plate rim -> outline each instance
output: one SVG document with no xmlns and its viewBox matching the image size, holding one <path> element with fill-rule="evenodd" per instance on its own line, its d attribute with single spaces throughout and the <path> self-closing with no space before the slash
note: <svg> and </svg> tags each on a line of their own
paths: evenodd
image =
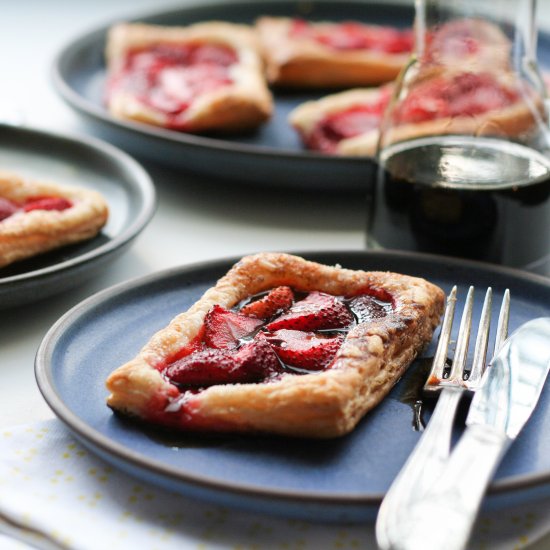
<svg viewBox="0 0 550 550">
<path fill-rule="evenodd" d="M 157 204 L 157 195 L 155 187 L 151 178 L 144 168 L 132 157 L 115 146 L 101 140 L 97 138 L 35 128 L 27 126 L 19 126 L 6 123 L 0 123 L 0 130 L 4 135 L 8 133 L 29 136 L 46 141 L 69 142 L 95 152 L 104 158 L 108 158 L 113 161 L 116 166 L 124 168 L 132 177 L 127 180 L 133 191 L 138 191 L 143 203 L 142 208 L 123 231 L 108 241 L 93 249 L 76 256 L 55 264 L 10 276 L 0 278 L 0 288 L 21 284 L 54 276 L 63 271 L 82 266 L 95 260 L 109 255 L 135 238 L 146 226 L 154 215 Z"/>
<path fill-rule="evenodd" d="M 365 505 L 380 505 L 385 493 L 372 493 L 367 495 L 332 492 L 320 492 L 272 488 L 267 488 L 251 484 L 231 482 L 196 474 L 183 473 L 176 468 L 140 454 L 109 438 L 80 419 L 63 401 L 57 393 L 52 379 L 53 371 L 47 360 L 66 327 L 98 305 L 103 304 L 125 292 L 172 277 L 207 269 L 226 269 L 241 258 L 239 255 L 184 264 L 127 280 L 100 291 L 77 304 L 56 321 L 44 336 L 37 351 L 35 361 L 35 378 L 43 397 L 56 416 L 73 432 L 89 443 L 94 451 L 100 450 L 116 460 L 153 474 L 190 486 L 242 497 L 255 498 L 322 505 L 352 506 Z M 515 281 L 540 285 L 550 289 L 550 279 L 543 276 L 503 266 L 481 262 L 428 254 L 393 250 L 330 250 L 292 251 L 288 252 L 308 258 L 321 255 L 349 257 L 391 259 L 409 262 L 427 263 L 431 265 L 468 268 L 510 278 Z M 550 470 L 536 474 L 523 474 L 492 482 L 488 490 L 489 495 L 510 494 L 550 484 Z"/>
</svg>

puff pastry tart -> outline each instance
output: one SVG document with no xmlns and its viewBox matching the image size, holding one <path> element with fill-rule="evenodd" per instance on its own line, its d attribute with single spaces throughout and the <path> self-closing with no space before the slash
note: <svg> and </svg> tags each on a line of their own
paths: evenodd
<svg viewBox="0 0 550 550">
<path fill-rule="evenodd" d="M 66 245 L 89 239 L 96 235 L 106 222 L 108 215 L 108 206 L 100 194 L 92 190 L 81 188 L 25 179 L 12 173 L 0 172 L 0 267 Z"/>
<path fill-rule="evenodd" d="M 309 22 L 299 19 L 264 17 L 257 21 L 257 27 L 267 65 L 268 80 L 275 85 L 314 88 L 365 86 L 383 83 L 394 79 L 410 56 L 413 44 L 412 31 L 366 24 L 351 21 L 342 23 L 324 22 Z"/>
<path fill-rule="evenodd" d="M 272 98 L 264 80 L 263 67 L 255 32 L 247 26 L 220 22 L 207 22 L 184 27 L 165 27 L 141 24 L 120 24 L 110 29 L 106 50 L 108 74 L 107 104 L 110 111 L 116 118 L 133 120 L 187 132 L 248 130 L 268 119 L 272 111 Z"/>
<path fill-rule="evenodd" d="M 410 91 L 398 110 L 394 111 L 391 134 L 387 138 L 392 142 L 438 134 L 493 135 L 520 138 L 527 135 L 536 125 L 536 119 L 540 114 L 533 111 L 524 94 L 509 75 L 483 71 L 473 72 L 437 73 L 419 81 Z M 378 129 L 385 109 L 392 96 L 392 83 L 377 89 L 358 89 L 331 95 L 319 100 L 305 103 L 290 113 L 289 122 L 299 131 L 306 148 L 331 154 L 369 156 L 374 155 L 379 135 Z"/>
<path fill-rule="evenodd" d="M 352 430 L 367 411 L 381 401 L 431 337 L 442 312 L 444 296 L 439 288 L 422 279 L 393 273 L 355 271 L 336 266 L 326 266 L 287 254 L 265 253 L 243 258 L 187 311 L 177 316 L 145 345 L 136 357 L 114 371 L 106 381 L 110 393 L 107 403 L 114 410 L 150 423 L 184 431 L 268 433 L 317 438 L 340 436 Z"/>
</svg>

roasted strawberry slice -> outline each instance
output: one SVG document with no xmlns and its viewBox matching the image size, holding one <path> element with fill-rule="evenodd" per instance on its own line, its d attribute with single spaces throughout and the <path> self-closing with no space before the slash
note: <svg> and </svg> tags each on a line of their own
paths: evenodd
<svg viewBox="0 0 550 550">
<path fill-rule="evenodd" d="M 303 300 L 297 302 L 290 308 L 288 312 L 278 317 L 265 327 L 269 330 L 290 329 L 294 330 L 313 331 L 327 329 L 332 329 L 348 327 L 353 321 L 353 316 L 344 304 L 336 297 L 317 291 L 309 293 Z"/>
<path fill-rule="evenodd" d="M 204 341 L 207 346 L 219 349 L 229 349 L 237 347 L 240 339 L 252 334 L 262 323 L 262 321 L 242 314 L 230 311 L 218 305 L 214 305 L 205 317 L 204 324 Z"/>
<path fill-rule="evenodd" d="M 240 313 L 263 320 L 267 320 L 275 315 L 283 312 L 290 308 L 294 300 L 294 294 L 290 287 L 286 286 L 281 286 L 273 289 L 264 297 L 247 304 L 240 309 Z"/>
<path fill-rule="evenodd" d="M 343 341 L 343 336 L 330 336 L 295 330 L 282 329 L 271 333 L 266 334 L 265 338 L 271 345 L 282 362 L 290 366 L 306 370 L 312 370 L 316 371 L 325 369 L 329 366 Z"/>
<path fill-rule="evenodd" d="M 4 220 L 14 214 L 17 210 L 17 206 L 12 202 L 7 199 L 0 197 L 0 221 Z"/>
<path fill-rule="evenodd" d="M 218 384 L 247 383 L 260 381 L 280 371 L 281 365 L 273 349 L 265 339 L 258 339 L 243 345 L 238 349 L 208 349 L 191 354 L 173 363 L 165 369 L 164 374 L 169 380 L 176 384 L 194 386 L 208 386 Z"/>
<path fill-rule="evenodd" d="M 350 309 L 356 317 L 358 323 L 361 323 L 383 318 L 391 312 L 392 308 L 391 302 L 381 300 L 371 295 L 364 294 L 350 299 L 349 304 Z"/>
<path fill-rule="evenodd" d="M 61 211 L 71 207 L 72 205 L 71 201 L 65 198 L 61 197 L 33 197 L 27 201 L 23 207 L 24 211 L 29 212 L 35 210 L 47 210 L 51 211 L 54 210 Z"/>
</svg>

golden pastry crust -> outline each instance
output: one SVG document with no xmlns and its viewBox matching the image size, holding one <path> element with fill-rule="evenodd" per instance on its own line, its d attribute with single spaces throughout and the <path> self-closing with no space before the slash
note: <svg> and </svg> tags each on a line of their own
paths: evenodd
<svg viewBox="0 0 550 550">
<path fill-rule="evenodd" d="M 110 407 L 125 414 L 153 422 L 168 424 L 177 429 L 193 429 L 185 423 L 191 410 L 194 426 L 204 430 L 279 434 L 319 438 L 339 436 L 352 430 L 365 413 L 381 401 L 432 336 L 443 309 L 444 295 L 441 289 L 422 279 L 392 273 L 356 271 L 307 261 L 299 257 L 280 253 L 263 253 L 243 258 L 187 311 L 175 317 L 168 326 L 155 334 L 134 359 L 115 370 L 106 381 L 110 393 L 107 402 Z M 388 292 L 393 300 L 394 312 L 377 321 L 359 324 L 350 331 L 340 349 L 331 368 L 321 372 L 303 375 L 285 374 L 279 379 L 265 383 L 232 384 L 211 386 L 195 395 L 185 397 L 185 413 L 178 414 L 179 390 L 164 378 L 157 368 L 198 336 L 207 312 L 216 304 L 230 309 L 245 298 L 280 285 L 287 285 L 303 291 L 317 290 L 335 295 L 352 295 L 366 290 Z"/>
<path fill-rule="evenodd" d="M 63 246 L 91 238 L 96 235 L 107 221 L 108 213 L 108 206 L 100 194 L 92 190 L 23 178 L 9 172 L 0 172 L 0 197 L 20 204 L 32 197 L 48 196 L 65 198 L 71 201 L 72 206 L 62 211 L 38 210 L 27 212 L 18 212 L 0 221 L 0 267 Z"/>
<path fill-rule="evenodd" d="M 165 113 L 140 101 L 131 91 L 123 89 L 112 90 L 108 95 L 108 108 L 116 118 L 139 121 L 162 127 L 169 127 L 196 133 L 207 131 L 235 131 L 246 130 L 256 127 L 271 116 L 273 108 L 272 96 L 266 85 L 263 73 L 263 66 L 255 33 L 248 26 L 214 21 L 183 27 L 169 27 L 141 24 L 119 24 L 110 29 L 106 48 L 107 68 L 110 76 L 118 73 L 124 65 L 127 54 L 133 50 L 144 49 L 160 44 L 214 44 L 228 47 L 234 50 L 238 61 L 228 69 L 233 83 L 202 94 L 194 99 L 189 107 L 175 117 L 170 117 Z"/>
<path fill-rule="evenodd" d="M 289 35 L 293 20 L 289 18 L 261 17 L 256 24 L 266 64 L 267 78 L 270 83 L 280 86 L 314 88 L 370 86 L 394 80 L 409 58 L 411 53 L 386 53 L 378 51 L 358 50 L 343 51 L 332 48 L 309 38 L 293 37 Z M 313 23 L 318 28 L 326 27 L 332 23 Z"/>
</svg>

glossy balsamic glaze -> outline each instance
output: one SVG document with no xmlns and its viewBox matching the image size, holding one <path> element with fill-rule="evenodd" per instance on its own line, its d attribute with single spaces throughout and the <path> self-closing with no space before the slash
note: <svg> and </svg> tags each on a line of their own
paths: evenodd
<svg viewBox="0 0 550 550">
<path fill-rule="evenodd" d="M 385 160 L 385 169 L 379 171 L 374 199 L 370 205 L 367 238 L 368 246 L 419 251 L 481 260 L 529 269 L 550 258 L 550 163 L 541 154 L 520 145 L 480 138 L 476 141 L 459 140 L 441 137 L 436 140 L 417 140 L 404 145 Z"/>
</svg>

